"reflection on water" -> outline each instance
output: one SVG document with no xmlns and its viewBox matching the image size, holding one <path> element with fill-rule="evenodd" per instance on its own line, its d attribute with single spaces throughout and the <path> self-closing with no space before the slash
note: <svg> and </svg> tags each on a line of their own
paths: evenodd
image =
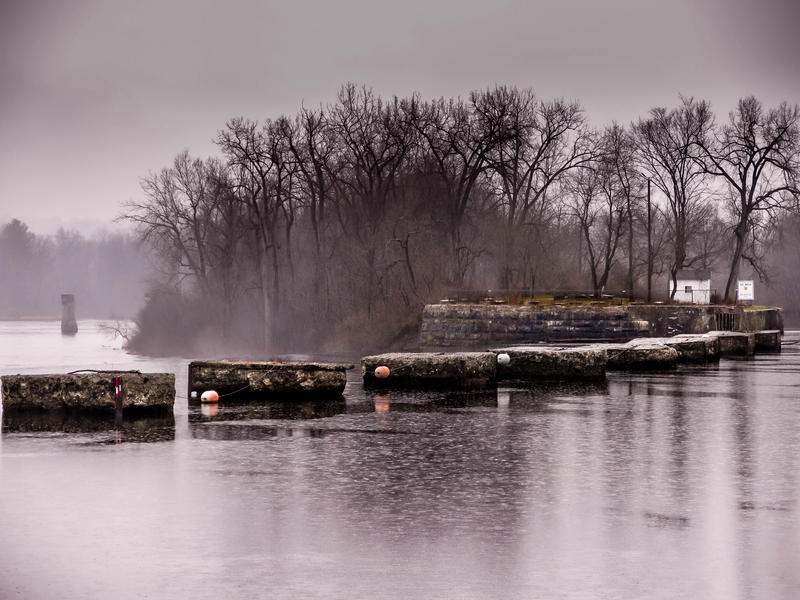
<svg viewBox="0 0 800 600">
<path fill-rule="evenodd" d="M 253 420 L 281 420 L 320 419 L 334 416 L 346 412 L 347 405 L 343 397 L 335 400 L 276 402 L 265 401 L 249 404 L 225 404 L 227 403 L 194 405 L 189 408 L 189 423 L 195 423 L 216 420 L 232 421 Z"/>
<path fill-rule="evenodd" d="M 319 430 L 309 427 L 263 425 L 263 421 L 290 421 L 323 419 L 346 413 L 347 405 L 343 397 L 335 400 L 317 401 L 261 402 L 250 404 L 207 404 L 190 407 L 188 418 L 191 437 L 198 439 L 227 440 L 255 440 L 281 436 L 307 436 L 322 435 Z"/>
<path fill-rule="evenodd" d="M 414 432 L 389 429 L 337 428 L 327 427 L 275 425 L 267 425 L 252 423 L 245 425 L 241 423 L 215 423 L 211 424 L 198 424 L 191 428 L 192 436 L 196 439 L 231 441 L 254 440 L 263 440 L 278 437 L 303 437 L 320 438 L 332 435 L 350 434 L 367 435 L 376 435 L 399 434 L 413 435 Z"/>
<path fill-rule="evenodd" d="M 783 354 L 705 365 L 680 366 L 670 373 L 610 373 L 605 382 L 504 388 L 488 393 L 364 391 L 351 371 L 344 401 L 318 405 L 219 405 L 215 412 L 177 402 L 172 436 L 167 443 L 102 445 L 106 433 L 52 429 L 17 431 L 5 421 L 0 439 L 0 598 L 102 597 L 125 598 L 647 598 L 792 599 L 800 597 L 800 355 L 798 346 L 787 346 Z M 49 338 L 25 342 L 40 355 L 9 359 L 47 362 Z M 0 365 L 10 351 L 0 323 Z M 135 358 L 136 364 L 161 368 L 170 363 Z M 178 390 L 185 389 L 185 362 L 179 364 Z M 116 368 L 131 368 L 114 349 Z"/>
<path fill-rule="evenodd" d="M 175 440 L 175 419 L 173 414 L 151 415 L 126 415 L 121 419 L 117 419 L 114 414 L 82 414 L 69 411 L 43 412 L 9 412 L 2 413 L 2 434 L 39 433 L 106 434 L 99 439 L 112 439 L 116 442 L 159 442 Z"/>
<path fill-rule="evenodd" d="M 585 407 L 592 397 L 608 394 L 607 381 L 569 383 L 545 382 L 524 387 L 503 387 L 496 389 L 477 391 L 450 391 L 438 390 L 430 391 L 408 390 L 366 390 L 360 391 L 377 413 L 396 412 L 442 412 L 489 408 L 505 408 L 514 407 L 532 411 L 567 410 L 579 410 Z M 355 408 L 351 406 L 350 413 Z"/>
</svg>

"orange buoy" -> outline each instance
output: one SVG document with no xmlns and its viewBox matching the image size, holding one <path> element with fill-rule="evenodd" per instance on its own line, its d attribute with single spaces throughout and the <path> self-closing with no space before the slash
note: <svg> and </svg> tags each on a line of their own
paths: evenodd
<svg viewBox="0 0 800 600">
<path fill-rule="evenodd" d="M 211 404 L 219 402 L 219 395 L 215 390 L 204 391 L 201 397 L 201 403 L 206 403 Z"/>
<path fill-rule="evenodd" d="M 383 379 L 387 378 L 390 374 L 390 370 L 386 365 L 381 365 L 376 368 L 374 373 L 376 378 Z"/>
</svg>

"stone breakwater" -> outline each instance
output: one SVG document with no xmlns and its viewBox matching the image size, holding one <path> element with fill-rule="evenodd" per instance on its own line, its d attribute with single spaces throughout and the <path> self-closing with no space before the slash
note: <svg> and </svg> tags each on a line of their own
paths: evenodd
<svg viewBox="0 0 800 600">
<path fill-rule="evenodd" d="M 426 305 L 423 311 L 420 333 L 420 345 L 426 349 L 467 348 L 501 344 L 552 343 L 587 341 L 624 341 L 644 337 L 661 337 L 682 334 L 700 334 L 715 330 L 744 331 L 783 330 L 783 318 L 781 308 L 746 310 L 741 307 L 677 305 L 571 306 L 529 306 L 443 303 Z"/>
<path fill-rule="evenodd" d="M 721 356 L 747 357 L 756 352 L 781 352 L 781 334 L 780 329 L 756 332 L 713 331 L 701 334 L 686 334 L 661 338 L 638 338 L 624 344 L 614 343 L 567 346 L 529 345 L 500 346 L 487 352 L 451 352 L 391 353 L 364 357 L 360 364 L 365 387 L 382 388 L 427 388 L 474 389 L 489 388 L 503 381 L 537 382 L 550 380 L 603 379 L 607 370 L 656 369 L 669 369 L 681 362 L 717 362 Z"/>
</svg>

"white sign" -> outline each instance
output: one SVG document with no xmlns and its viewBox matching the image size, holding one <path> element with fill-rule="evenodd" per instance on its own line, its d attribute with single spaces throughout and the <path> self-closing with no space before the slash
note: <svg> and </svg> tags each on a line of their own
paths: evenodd
<svg viewBox="0 0 800 600">
<path fill-rule="evenodd" d="M 754 301 L 754 284 L 753 280 L 738 280 L 738 301 Z"/>
</svg>

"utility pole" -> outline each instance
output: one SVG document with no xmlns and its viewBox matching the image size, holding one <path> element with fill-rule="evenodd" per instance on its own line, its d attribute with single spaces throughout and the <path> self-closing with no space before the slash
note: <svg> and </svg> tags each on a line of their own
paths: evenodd
<svg viewBox="0 0 800 600">
<path fill-rule="evenodd" d="M 647 194 L 647 239 L 648 247 L 647 280 L 647 302 L 651 303 L 652 301 L 651 289 L 652 281 L 653 263 L 651 233 L 651 181 L 648 177 Z"/>
</svg>

